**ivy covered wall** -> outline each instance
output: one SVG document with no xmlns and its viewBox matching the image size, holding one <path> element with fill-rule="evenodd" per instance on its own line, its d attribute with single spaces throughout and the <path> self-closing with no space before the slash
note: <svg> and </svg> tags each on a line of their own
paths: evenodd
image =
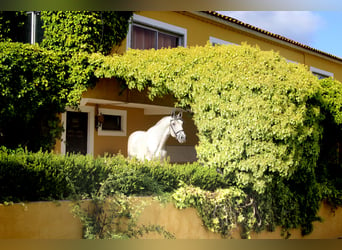
<svg viewBox="0 0 342 250">
<path fill-rule="evenodd" d="M 82 11 L 54 12 L 42 11 L 40 15 L 44 23 L 44 38 L 41 44 L 32 45 L 22 43 L 26 34 L 25 23 L 27 12 L 0 12 L 0 42 L 0 69 L 0 144 L 12 148 L 20 146 L 36 151 L 40 149 L 49 150 L 53 149 L 56 139 L 60 138 L 62 129 L 57 115 L 65 110 L 66 105 L 77 106 L 84 91 L 95 85 L 97 79 L 94 75 L 95 65 L 90 65 L 88 61 L 88 55 L 83 53 L 91 53 L 96 52 L 108 54 L 113 46 L 119 44 L 126 37 L 129 20 L 133 12 L 86 12 Z"/>
<path fill-rule="evenodd" d="M 123 56 L 115 55 L 107 57 L 97 54 L 90 55 L 91 61 L 101 66 L 94 72 L 97 77 L 116 77 L 125 80 L 129 88 L 148 89 L 150 99 L 170 93 L 175 96 L 180 107 L 190 109 L 193 113 L 193 119 L 198 129 L 199 142 L 196 148 L 200 163 L 221 173 L 230 188 L 218 190 L 210 195 L 203 190 L 184 187 L 176 192 L 175 199 L 179 201 L 181 206 L 195 206 L 205 218 L 206 225 L 223 233 L 228 233 L 230 228 L 238 222 L 243 222 L 247 235 L 250 230 L 272 229 L 274 225 L 282 225 L 285 233 L 288 228 L 301 227 L 304 235 L 312 230 L 312 221 L 318 220 L 316 215 L 321 199 L 332 198 L 334 204 L 341 204 L 341 190 L 337 182 L 331 186 L 330 178 L 332 169 L 329 164 L 320 164 L 328 151 L 320 150 L 326 143 L 331 145 L 330 139 L 323 142 L 322 137 L 329 128 L 324 127 L 324 121 L 331 119 L 335 125 L 337 133 L 341 133 L 339 120 L 340 110 L 336 109 L 342 100 L 335 92 L 340 93 L 342 89 L 341 83 L 334 80 L 319 81 L 304 65 L 289 63 L 275 52 L 262 50 L 247 45 L 237 46 L 208 46 L 199 47 L 141 51 L 130 50 Z M 233 212 L 227 215 L 227 207 L 233 208 Z M 321 178 L 320 172 L 326 173 L 325 178 Z M 341 177 L 340 165 L 336 168 Z M 336 144 L 331 149 L 336 151 Z"/>
<path fill-rule="evenodd" d="M 41 47 L 5 41 L 1 43 L 0 58 L 1 95 L 0 104 L 0 122 L 1 144 L 12 147 L 28 146 L 30 150 L 49 149 L 60 131 L 56 116 L 67 105 L 77 105 L 83 92 L 95 84 L 97 78 L 117 78 L 125 81 L 128 88 L 142 90 L 147 88 L 150 99 L 172 93 L 178 101 L 178 106 L 191 110 L 198 132 L 199 141 L 197 148 L 199 163 L 195 168 L 207 168 L 219 175 L 224 185 L 208 190 L 188 183 L 173 191 L 173 198 L 179 207 L 193 206 L 197 208 L 205 224 L 214 231 L 227 235 L 236 224 L 242 225 L 244 236 L 248 237 L 250 230 L 271 230 L 277 225 L 282 226 L 285 234 L 289 228 L 301 227 L 304 235 L 312 231 L 312 222 L 318 219 L 316 215 L 321 201 L 326 200 L 335 205 L 342 205 L 341 166 L 339 158 L 331 154 L 336 148 L 336 140 L 341 134 L 341 83 L 332 79 L 318 81 L 304 65 L 289 63 L 275 52 L 262 50 L 247 45 L 237 46 L 212 46 L 142 51 L 129 50 L 125 55 L 108 55 L 109 43 L 101 42 L 92 45 L 88 38 L 104 39 L 104 15 L 81 12 L 73 14 L 54 12 L 46 12 L 45 26 L 49 23 L 55 27 L 46 27 L 46 38 Z M 78 38 L 73 34 L 72 29 L 90 34 Z M 75 18 L 75 27 L 67 29 L 69 18 Z M 121 21 L 125 23 L 130 15 L 125 15 Z M 61 40 L 53 33 L 59 33 Z M 63 27 L 69 32 L 62 33 Z M 36 126 L 38 131 L 31 133 Z M 85 30 L 88 23 L 91 28 Z M 22 130 L 26 127 L 31 130 Z"/>
<path fill-rule="evenodd" d="M 44 38 L 41 45 L 43 47 L 57 51 L 61 51 L 68 53 L 86 52 L 90 53 L 99 52 L 106 55 L 110 53 L 111 49 L 115 46 L 120 44 L 126 37 L 129 24 L 129 19 L 133 16 L 133 11 L 44 11 L 40 14 L 44 24 Z"/>
</svg>

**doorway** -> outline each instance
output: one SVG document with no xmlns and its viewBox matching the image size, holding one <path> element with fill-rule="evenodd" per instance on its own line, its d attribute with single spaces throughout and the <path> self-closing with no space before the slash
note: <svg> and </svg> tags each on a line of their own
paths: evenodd
<svg viewBox="0 0 342 250">
<path fill-rule="evenodd" d="M 66 148 L 66 153 L 74 153 L 87 154 L 87 140 L 88 140 L 87 136 L 88 132 L 88 113 L 78 112 L 67 111 L 66 134 L 66 142 L 65 140 Z"/>
<path fill-rule="evenodd" d="M 73 153 L 88 154 L 93 155 L 94 147 L 94 125 L 95 121 L 94 116 L 94 107 L 88 106 L 80 106 L 78 110 L 67 108 L 67 111 L 62 114 L 62 122 L 64 130 L 62 134 L 61 153 L 64 154 L 69 153 Z"/>
</svg>

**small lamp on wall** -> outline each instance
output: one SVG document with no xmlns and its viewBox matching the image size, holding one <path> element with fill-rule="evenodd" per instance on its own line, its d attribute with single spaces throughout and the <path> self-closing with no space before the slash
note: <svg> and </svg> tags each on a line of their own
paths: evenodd
<svg viewBox="0 0 342 250">
<path fill-rule="evenodd" d="M 98 105 L 96 105 L 95 110 L 95 127 L 97 131 L 98 129 L 98 128 L 102 127 L 102 125 L 104 122 L 104 117 L 102 113 L 99 113 Z"/>
</svg>

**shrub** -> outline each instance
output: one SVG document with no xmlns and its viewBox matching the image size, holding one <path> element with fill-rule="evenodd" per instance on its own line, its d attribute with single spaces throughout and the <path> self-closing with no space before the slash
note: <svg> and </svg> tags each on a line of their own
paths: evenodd
<svg viewBox="0 0 342 250">
<path fill-rule="evenodd" d="M 4 42 L 0 44 L 0 76 L 1 80 L 0 85 L 0 131 L 2 134 L 0 143 L 9 147 L 15 148 L 19 145 L 26 146 L 33 150 L 39 150 L 40 146 L 46 149 L 50 149 L 55 143 L 55 138 L 58 137 L 61 131 L 57 114 L 65 109 L 63 105 L 66 101 L 60 93 L 68 88 L 65 83 L 65 72 L 67 72 L 67 67 L 63 59 L 63 55 L 42 49 L 36 46 L 25 44 Z"/>
<path fill-rule="evenodd" d="M 147 89 L 150 98 L 171 94 L 176 98 L 178 106 L 189 109 L 193 112 L 193 119 L 198 130 L 199 143 L 196 149 L 199 162 L 203 167 L 223 172 L 224 186 L 239 188 L 241 192 L 253 198 L 255 213 L 247 209 L 249 214 L 244 221 L 246 227 L 258 230 L 265 228 L 273 229 L 275 225 L 282 225 L 285 232 L 288 228 L 301 227 L 304 235 L 312 229 L 312 221 L 317 220 L 316 214 L 321 200 L 330 196 L 337 196 L 339 192 L 328 185 L 322 184 L 323 179 L 317 178 L 317 173 L 327 171 L 327 166 L 323 166 L 321 170 L 318 164 L 321 152 L 324 118 L 328 110 L 332 116 L 334 123 L 339 121 L 340 116 L 338 92 L 341 87 L 341 83 L 320 82 L 304 65 L 289 63 L 277 53 L 272 51 L 262 51 L 258 48 L 246 45 L 214 46 L 209 45 L 202 47 L 183 48 L 141 51 L 131 50 L 124 55 L 115 55 L 107 58 L 97 54 L 92 54 L 90 60 L 101 65 L 95 72 L 96 77 L 114 77 L 125 80 L 128 87 L 140 90 Z"/>
<path fill-rule="evenodd" d="M 44 11 L 40 15 L 44 23 L 44 38 L 40 48 L 38 45 L 21 44 L 25 39 L 20 35 L 25 28 L 24 22 L 27 17 L 26 12 L 0 12 L 0 144 L 10 148 L 25 147 L 37 152 L 40 148 L 44 150 L 50 150 L 54 147 L 57 138 L 60 138 L 62 130 L 58 114 L 64 111 L 66 106 L 78 106 L 83 92 L 95 85 L 96 79 L 93 73 L 98 64 L 89 64 L 87 52 L 101 52 L 107 55 L 115 45 L 119 45 L 126 36 L 129 25 L 128 21 L 133 12 L 92 12 L 78 11 L 56 12 Z"/>
<path fill-rule="evenodd" d="M 320 186 L 320 190 L 324 199 L 333 206 L 342 205 L 342 164 L 341 151 L 342 135 L 341 131 L 342 117 L 342 83 L 332 78 L 320 79 L 320 83 L 322 87 L 322 94 L 321 99 L 322 107 L 322 111 L 325 117 L 324 121 L 322 123 L 324 129 L 320 146 L 321 150 L 320 156 L 317 165 L 316 175 Z"/>
<path fill-rule="evenodd" d="M 96 158 L 89 156 L 71 154 L 64 156 L 41 151 L 36 153 L 21 149 L 15 150 L 9 150 L 3 147 L 0 151 L 0 202 L 7 201 L 34 201 L 56 199 L 63 199 L 75 197 L 81 197 L 86 198 L 97 192 L 103 183 L 106 182 L 106 188 L 126 195 L 157 195 L 166 192 L 171 192 L 178 188 L 181 182 L 203 188 L 208 188 L 212 190 L 224 185 L 222 177 L 216 172 L 198 165 L 199 164 L 173 165 L 169 163 L 162 164 L 158 162 L 141 162 L 133 160 L 128 160 L 121 155 L 110 157 L 109 156 Z"/>
<path fill-rule="evenodd" d="M 25 21 L 27 20 L 27 16 L 25 12 L 23 11 L 17 12 L 19 11 L 0 11 L 0 41 L 4 41 L 23 42 L 26 40 L 26 28 Z"/>
<path fill-rule="evenodd" d="M 55 199 L 64 199 L 70 192 L 67 187 L 67 181 L 63 175 L 61 166 L 63 162 L 59 156 L 52 154 L 40 152 L 36 153 L 30 153 L 22 149 L 19 149 L 14 151 L 5 149 L 3 146 L 0 150 L 0 191 L 1 195 L 0 202 L 7 201 L 29 201 Z"/>
</svg>

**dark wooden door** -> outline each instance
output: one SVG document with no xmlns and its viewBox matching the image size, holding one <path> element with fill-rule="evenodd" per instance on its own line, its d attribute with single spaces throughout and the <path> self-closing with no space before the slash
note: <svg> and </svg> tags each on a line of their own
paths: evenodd
<svg viewBox="0 0 342 250">
<path fill-rule="evenodd" d="M 69 153 L 77 153 L 86 154 L 87 152 L 87 147 L 88 117 L 88 113 L 78 112 L 72 112 L 68 111 L 67 114 L 66 138 L 66 152 Z"/>
</svg>

